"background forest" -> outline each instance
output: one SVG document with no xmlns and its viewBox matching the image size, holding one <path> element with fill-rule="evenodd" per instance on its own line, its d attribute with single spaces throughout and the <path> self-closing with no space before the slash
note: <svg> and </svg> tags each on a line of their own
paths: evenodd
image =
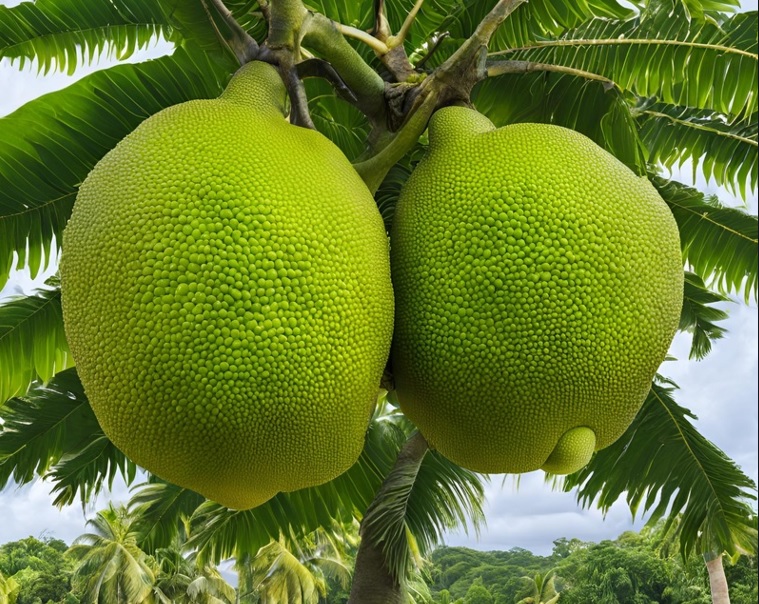
<svg viewBox="0 0 759 604">
<path fill-rule="evenodd" d="M 337 527 L 332 535 L 317 531 L 292 549 L 274 540 L 257 554 L 234 562 L 240 581 L 238 590 L 227 583 L 235 574 L 202 562 L 195 553 L 181 554 L 181 543 L 147 553 L 138 539 L 139 517 L 129 515 L 125 508 L 107 508 L 90 523 L 91 532 L 80 537 L 71 547 L 61 540 L 41 535 L 0 545 L 0 603 L 6 604 L 72 604 L 91 601 L 123 603 L 118 589 L 108 590 L 109 596 L 90 601 L 91 589 L 102 582 L 150 581 L 150 591 L 144 602 L 166 602 L 248 604 L 343 604 L 348 601 L 348 581 L 356 554 L 357 538 L 356 525 Z M 415 581 L 411 583 L 411 601 L 422 604 L 547 604 L 559 601 L 563 604 L 710 604 L 708 573 L 699 559 L 684 563 L 679 555 L 669 555 L 659 526 L 639 532 L 625 532 L 616 539 L 594 543 L 564 538 L 555 540 L 550 556 L 538 556 L 523 548 L 484 552 L 462 547 L 438 547 L 421 565 Z M 757 587 L 757 558 L 743 555 L 734 563 L 725 564 L 733 604 L 754 604 L 759 598 Z"/>
</svg>

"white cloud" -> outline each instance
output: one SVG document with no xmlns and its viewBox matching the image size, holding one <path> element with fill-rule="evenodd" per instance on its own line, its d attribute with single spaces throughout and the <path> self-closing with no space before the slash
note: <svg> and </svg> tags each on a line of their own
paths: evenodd
<svg viewBox="0 0 759 604">
<path fill-rule="evenodd" d="M 603 514 L 595 508 L 583 509 L 576 501 L 574 494 L 552 490 L 544 481 L 543 472 L 533 472 L 521 476 L 517 489 L 510 475 L 505 481 L 495 475 L 486 490 L 487 501 L 486 508 L 487 525 L 478 538 L 470 527 L 468 536 L 462 531 L 451 533 L 445 540 L 449 546 L 459 545 L 482 550 L 505 550 L 516 547 L 527 549 L 538 555 L 549 555 L 553 547 L 553 541 L 560 538 L 578 538 L 584 541 L 597 541 L 614 538 L 626 530 L 637 530 L 644 524 L 640 518 L 633 522 L 629 509 L 623 501 L 615 503 L 604 518 Z"/>
<path fill-rule="evenodd" d="M 0 494 L 0 544 L 32 536 L 39 538 L 42 535 L 61 539 L 70 544 L 73 540 L 86 531 L 86 522 L 111 501 L 115 504 L 126 503 L 129 497 L 128 490 L 122 479 L 114 480 L 113 491 L 103 493 L 93 502 L 84 508 L 78 503 L 58 509 L 53 504 L 54 496 L 50 493 L 52 485 L 43 481 L 38 481 L 20 487 L 14 484 L 8 485 Z"/>
</svg>

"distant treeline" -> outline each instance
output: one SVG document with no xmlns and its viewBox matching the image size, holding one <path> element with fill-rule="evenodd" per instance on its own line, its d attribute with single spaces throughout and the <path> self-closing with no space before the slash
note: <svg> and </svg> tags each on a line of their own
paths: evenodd
<svg viewBox="0 0 759 604">
<path fill-rule="evenodd" d="M 711 604 L 708 578 L 703 562 L 696 557 L 685 565 L 677 554 L 662 556 L 660 539 L 650 530 L 641 533 L 625 532 L 617 540 L 594 543 L 564 538 L 555 540 L 551 556 L 537 556 L 524 549 L 483 552 L 461 547 L 440 547 L 424 562 L 416 581 L 410 585 L 410 595 L 414 602 L 428 604 L 647 604 Z M 108 564 L 103 564 L 112 552 L 105 541 L 92 543 L 86 553 L 57 539 L 29 537 L 0 546 L 0 601 L 12 604 L 77 604 L 93 601 L 86 592 L 96 578 L 83 572 L 82 563 L 94 554 L 100 564 L 92 564 L 93 571 L 103 572 Z M 251 589 L 239 595 L 212 568 L 192 569 L 191 555 L 163 551 L 160 556 L 146 556 L 143 561 L 146 569 L 153 569 L 156 587 L 173 602 L 197 602 L 214 601 L 250 604 L 290 604 L 273 598 L 271 591 Z M 743 555 L 734 563 L 726 562 L 726 574 L 730 588 L 731 604 L 756 604 L 759 600 L 757 588 L 757 559 Z M 318 596 L 318 604 L 344 604 L 348 598 L 348 585 L 325 575 L 325 593 Z M 356 546 L 345 552 L 344 561 L 351 567 Z M 115 589 L 112 602 L 131 602 Z M 196 590 L 198 598 L 190 598 L 192 581 L 205 590 Z M 154 592 L 143 601 L 157 601 Z M 138 551 L 131 554 L 139 559 Z"/>
<path fill-rule="evenodd" d="M 433 552 L 428 570 L 430 590 L 435 604 L 516 604 L 538 604 L 550 602 L 551 593 L 558 593 L 560 604 L 708 604 L 712 602 L 707 572 L 702 560 L 695 558 L 685 565 L 676 553 L 670 556 L 662 557 L 649 533 L 625 532 L 617 540 L 592 543 L 563 538 L 555 541 L 552 555 L 545 557 L 537 556 L 524 549 L 484 552 L 458 547 L 439 548 Z M 757 604 L 759 597 L 757 590 L 757 558 L 743 556 L 733 564 L 727 563 L 726 574 L 730 588 L 731 604 Z M 545 584 L 552 577 L 553 591 L 544 592 L 545 599 L 531 599 L 541 583 Z"/>
</svg>

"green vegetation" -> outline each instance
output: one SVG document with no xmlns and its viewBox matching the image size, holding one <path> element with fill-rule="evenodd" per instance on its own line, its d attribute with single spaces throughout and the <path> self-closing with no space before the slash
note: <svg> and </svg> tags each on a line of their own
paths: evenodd
<svg viewBox="0 0 759 604">
<path fill-rule="evenodd" d="M 716 604 L 727 602 L 727 574 L 756 552 L 756 481 L 698 431 L 660 362 L 673 328 L 692 335 L 691 358 L 703 359 L 723 336 L 726 300 L 757 298 L 759 225 L 756 215 L 704 194 L 695 183 L 710 179 L 746 202 L 758 188 L 759 34 L 756 11 L 740 13 L 736 0 L 37 0 L 0 8 L 0 59 L 40 68 L 41 75 L 113 59 L 66 88 L 36 98 L 0 119 L 0 287 L 22 269 L 37 277 L 63 254 L 62 271 L 30 294 L 0 301 L 0 488 L 46 479 L 59 506 L 90 502 L 119 475 L 135 490 L 127 512 L 105 509 L 71 551 L 82 564 L 71 588 L 96 597 L 223 601 L 231 595 L 214 566 L 233 558 L 244 567 L 244 586 L 270 575 L 269 594 L 299 593 L 313 600 L 345 573 L 313 562 L 336 555 L 316 534 L 361 522 L 350 586 L 338 587 L 351 604 L 401 604 L 409 594 L 422 602 L 430 591 L 446 601 L 498 599 L 487 576 L 430 590 L 423 565 L 451 528 L 482 525 L 486 477 L 456 463 L 483 442 L 470 467 L 489 469 L 502 431 L 518 445 L 503 467 L 574 471 L 549 483 L 575 494 L 579 504 L 607 510 L 622 498 L 634 514 L 646 514 L 688 564 L 705 565 Z M 440 178 L 455 194 L 412 225 L 416 232 L 452 232 L 438 245 L 473 245 L 456 259 L 469 268 L 419 260 L 416 289 L 429 286 L 446 319 L 476 328 L 384 362 L 394 318 L 388 280 L 388 235 L 403 230 L 401 190 L 428 197 Z M 603 553 L 617 566 L 572 572 L 566 560 L 515 565 L 512 597 L 552 600 L 551 588 L 571 596 L 650 599 L 668 575 L 654 563 L 644 563 L 651 580 L 633 579 L 621 544 Z M 416 365 L 424 374 L 416 390 L 449 388 L 452 400 L 472 401 L 472 422 L 439 428 L 465 437 L 439 437 L 404 394 L 404 374 Z M 520 145 L 461 157 L 434 132 L 451 114 L 492 122 L 494 132 L 458 139 L 476 141 L 529 131 Z M 504 231 L 503 212 L 509 270 L 494 265 L 485 230 Z M 160 39 L 165 54 L 153 60 L 123 61 Z M 694 180 L 669 181 L 667 169 L 690 161 Z M 519 419 L 508 416 L 500 376 L 517 399 Z M 426 367 L 424 348 L 437 347 L 448 367 Z M 21 584 L 3 570 L 0 584 L 6 600 Z M 654 226 L 631 200 L 659 208 Z M 450 164 L 418 185 L 430 161 Z M 146 483 L 134 486 L 139 463 L 148 467 Z M 603 596 L 590 592 L 594 580 L 603 578 Z M 484 362 L 465 356 L 470 349 L 483 350 Z M 464 238 L 454 233 L 459 223 L 472 227 Z M 472 212 L 455 214 L 459 196 Z M 599 201 L 579 203 L 587 188 Z M 564 132 L 559 147 L 548 132 Z"/>
<path fill-rule="evenodd" d="M 391 261 L 397 308 L 392 359 L 400 407 L 426 437 L 430 445 L 460 465 L 479 472 L 518 473 L 542 468 L 553 473 L 568 474 L 585 467 L 594 451 L 606 447 L 621 437 L 639 410 L 676 331 L 682 307 L 683 276 L 679 237 L 673 215 L 654 187 L 585 136 L 553 125 L 519 124 L 496 129 L 489 119 L 470 109 L 455 107 L 438 110 L 429 122 L 429 149 L 401 191 L 391 234 Z"/>
<path fill-rule="evenodd" d="M 556 601 L 562 604 L 711 604 L 709 577 L 703 565 L 697 561 L 684 562 L 679 556 L 661 556 L 661 534 L 655 529 L 639 533 L 627 532 L 615 540 L 592 543 L 563 538 L 556 540 L 551 556 L 538 556 L 518 547 L 507 551 L 482 552 L 460 547 L 439 548 L 432 554 L 430 567 L 431 591 L 435 604 L 461 600 L 466 603 L 472 589 L 479 585 L 485 587 L 494 604 L 545 604 Z M 743 556 L 726 568 L 732 604 L 754 604 L 757 600 L 756 557 Z M 552 600 L 558 592 L 559 600 Z"/>
<path fill-rule="evenodd" d="M 122 508 L 108 507 L 90 522 L 94 532 L 81 536 L 69 549 L 61 540 L 29 538 L 0 545 L 0 573 L 17 586 L 11 604 L 72 604 L 94 602 L 133 604 L 166 601 L 182 604 L 210 601 L 227 604 L 345 604 L 358 541 L 356 524 L 318 531 L 296 545 L 275 539 L 252 555 L 237 559 L 238 590 L 227 583 L 213 565 L 202 565 L 186 541 L 148 553 L 139 547 L 139 523 Z M 703 564 L 683 561 L 680 556 L 663 556 L 660 527 L 639 533 L 626 532 L 614 540 L 595 543 L 563 538 L 555 540 L 552 554 L 543 557 L 517 547 L 506 551 L 479 551 L 461 547 L 438 547 L 421 565 L 408 603 L 412 604 L 712 604 L 708 576 Z M 754 604 L 758 597 L 756 556 L 743 556 L 725 567 L 733 604 Z M 97 592 L 92 588 L 102 580 Z"/>
</svg>

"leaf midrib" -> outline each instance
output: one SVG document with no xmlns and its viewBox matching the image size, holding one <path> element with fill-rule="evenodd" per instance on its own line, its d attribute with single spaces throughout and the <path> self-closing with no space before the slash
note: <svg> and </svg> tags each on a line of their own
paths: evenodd
<svg viewBox="0 0 759 604">
<path fill-rule="evenodd" d="M 700 470 L 706 482 L 712 491 L 713 499 L 716 503 L 722 516 L 725 517 L 727 516 L 717 491 L 703 465 L 695 454 L 683 432 L 679 423 L 670 411 L 669 407 L 664 403 L 655 388 L 652 388 L 652 392 L 657 401 L 661 404 L 667 414 L 675 426 L 677 431 L 680 436 L 683 443 L 690 453 L 692 458 Z"/>
<path fill-rule="evenodd" d="M 33 318 L 36 314 L 40 312 L 49 304 L 60 297 L 60 290 L 56 290 L 51 297 L 46 299 L 39 296 L 31 296 L 31 297 L 44 300 L 43 304 L 42 304 L 30 314 L 25 317 L 13 327 L 0 336 L 0 346 L 5 338 L 8 337 L 22 325 Z M 24 298 L 20 298 L 22 301 Z"/>
<path fill-rule="evenodd" d="M 615 38 L 579 38 L 567 40 L 537 41 L 532 45 L 492 52 L 487 56 L 496 56 L 505 55 L 516 52 L 556 47 L 579 46 L 624 45 L 654 45 L 683 46 L 740 55 L 759 61 L 759 54 L 724 45 L 680 40 L 675 40 L 640 38 L 625 38 L 621 39 Z"/>
<path fill-rule="evenodd" d="M 87 404 L 83 401 L 77 399 L 77 405 L 53 424 L 48 427 L 44 432 L 39 433 L 31 439 L 10 453 L 2 459 L 2 464 L 28 447 L 36 441 L 42 438 L 58 427 L 80 409 L 82 405 Z"/>
<path fill-rule="evenodd" d="M 716 226 L 730 233 L 751 243 L 755 244 L 759 243 L 759 240 L 754 239 L 719 222 L 713 220 L 708 216 L 709 212 L 708 210 L 701 213 L 687 206 L 680 204 L 673 200 L 668 200 L 667 203 L 677 207 L 699 217 L 699 218 L 711 223 Z M 715 211 L 719 209 L 715 207 Z"/>
</svg>

